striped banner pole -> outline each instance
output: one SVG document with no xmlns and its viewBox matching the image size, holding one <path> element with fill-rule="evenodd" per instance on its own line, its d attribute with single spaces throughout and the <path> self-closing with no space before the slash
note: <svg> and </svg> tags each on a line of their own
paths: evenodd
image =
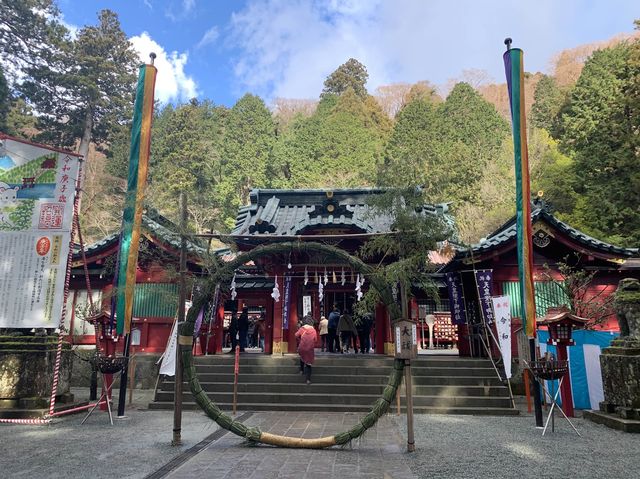
<svg viewBox="0 0 640 479">
<path fill-rule="evenodd" d="M 537 359 L 535 342 L 536 324 L 535 295 L 533 277 L 533 252 L 530 183 L 526 127 L 523 56 L 523 50 L 516 48 L 511 48 L 512 39 L 508 38 L 504 42 L 508 50 L 503 55 L 511 111 L 516 181 L 516 220 L 518 264 L 521 305 L 521 318 L 526 334 L 529 339 L 530 357 L 532 361 Z M 536 425 L 542 428 L 542 413 L 540 393 L 540 386 L 535 379 L 532 383 L 534 394 L 534 398 Z"/>
</svg>

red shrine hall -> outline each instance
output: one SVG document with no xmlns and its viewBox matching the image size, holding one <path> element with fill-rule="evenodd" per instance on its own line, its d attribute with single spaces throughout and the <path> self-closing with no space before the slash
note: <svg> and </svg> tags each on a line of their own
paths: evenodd
<svg viewBox="0 0 640 479">
<path fill-rule="evenodd" d="M 266 354 L 295 352 L 295 334 L 299 320 L 308 312 L 316 321 L 329 314 L 334 303 L 340 311 L 351 311 L 358 300 L 358 272 L 324 256 L 291 253 L 262 258 L 239 269 L 235 278 L 236 299 L 231 302 L 227 284 L 217 306 L 206 312 L 197 349 L 197 353 L 218 354 L 230 346 L 228 327 L 232 312 L 247 306 L 251 323 Z M 513 332 L 520 330 L 515 219 L 511 219 L 477 244 L 467 248 L 456 246 L 455 237 L 431 254 L 425 270 L 438 288 L 438 297 L 430 297 L 416 286 L 411 291 L 409 314 L 419 325 L 421 349 L 429 346 L 428 321 L 433 323 L 433 348 L 459 351 L 460 355 L 486 355 L 478 340 L 477 326 L 487 314 L 482 305 L 484 295 L 506 295 L 510 298 Z M 248 205 L 239 208 L 235 226 L 228 238 L 233 247 L 210 252 L 228 259 L 261 245 L 275 242 L 314 241 L 337 246 L 354 255 L 371 236 L 390 232 L 390 219 L 371 213 L 370 198 L 383 190 L 361 188 L 340 190 L 252 190 Z M 637 265 L 638 250 L 614 246 L 589 237 L 556 218 L 540 202 L 532 208 L 537 316 L 544 316 L 548 308 L 567 304 L 566 294 L 552 279 L 563 280 L 556 264 L 565 260 L 578 269 L 595 272 L 587 296 L 603 299 L 613 292 L 622 277 L 640 277 Z M 173 224 L 149 208 L 143 217 L 143 243 L 140 250 L 132 329 L 139 341 L 138 352 L 159 353 L 164 350 L 177 310 L 177 273 L 180 239 Z M 108 308 L 119 236 L 113 235 L 85 248 L 94 299 Z M 78 251 L 74 256 L 67 320 L 71 341 L 76 344 L 94 344 L 94 329 L 82 319 L 82 306 L 88 299 L 82 259 Z M 379 305 L 371 313 L 374 320 L 371 336 L 372 353 L 392 354 L 390 322 L 384 305 Z M 193 240 L 188 242 L 188 269 L 195 275 L 205 274 L 202 265 L 208 250 L 207 244 Z M 425 205 L 423 213 L 441 216 L 453 225 L 447 204 Z M 614 315 L 601 319 L 596 329 L 618 330 Z M 458 282 L 459 302 L 451 301 L 450 281 Z M 463 321 L 450 313 L 452 307 L 464 309 Z M 361 278 L 360 289 L 363 293 L 370 286 L 366 278 Z"/>
</svg>

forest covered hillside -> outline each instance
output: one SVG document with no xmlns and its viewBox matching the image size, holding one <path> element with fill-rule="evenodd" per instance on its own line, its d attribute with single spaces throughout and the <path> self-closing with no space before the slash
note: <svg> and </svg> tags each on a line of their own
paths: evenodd
<svg viewBox="0 0 640 479">
<path fill-rule="evenodd" d="M 229 108 L 204 99 L 157 106 L 153 129 L 147 203 L 170 218 L 176 219 L 179 191 L 189 192 L 189 216 L 192 227 L 199 231 L 229 231 L 239 206 L 246 203 L 251 188 L 340 188 L 360 186 L 397 186 L 411 183 L 423 186 L 430 202 L 450 202 L 463 242 L 476 242 L 515 213 L 512 145 L 506 86 L 476 69 L 442 87 L 426 80 L 416 83 L 400 83 L 367 90 L 368 68 L 356 59 L 343 59 L 313 100 L 277 98 L 270 102 L 248 92 Z M 137 58 L 113 11 L 101 11 L 95 25 L 87 25 L 71 36 L 50 0 L 8 2 L 0 11 L 0 131 L 78 150 L 88 158 L 82 205 L 82 222 L 86 237 L 93 241 L 119 228 L 125 186 Z M 533 192 L 541 191 L 561 219 L 597 238 L 627 247 L 640 244 L 640 38 L 638 33 L 558 52 L 547 73 L 533 72 L 526 74 L 529 151 Z"/>
</svg>

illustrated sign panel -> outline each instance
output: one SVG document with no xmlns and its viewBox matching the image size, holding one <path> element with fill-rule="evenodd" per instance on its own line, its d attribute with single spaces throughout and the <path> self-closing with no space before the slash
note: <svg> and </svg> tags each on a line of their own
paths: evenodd
<svg viewBox="0 0 640 479">
<path fill-rule="evenodd" d="M 76 180 L 78 175 L 78 157 L 72 154 L 52 150 L 6 137 L 0 136 L 0 328 L 55 328 L 59 326 L 62 308 L 65 277 L 69 248 Z"/>
</svg>

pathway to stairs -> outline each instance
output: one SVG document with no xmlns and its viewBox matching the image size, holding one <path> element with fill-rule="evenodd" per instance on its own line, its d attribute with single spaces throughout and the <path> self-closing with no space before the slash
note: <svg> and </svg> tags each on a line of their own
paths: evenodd
<svg viewBox="0 0 640 479">
<path fill-rule="evenodd" d="M 306 384 L 298 371 L 298 355 L 273 356 L 250 354 L 241 355 L 238 391 L 238 409 L 244 411 L 277 411 L 366 412 L 381 395 L 392 367 L 393 358 L 379 355 L 342 355 L 316 354 L 311 386 Z M 440 414 L 515 415 L 519 412 L 512 405 L 507 386 L 500 382 L 489 360 L 440 356 L 422 356 L 412 361 L 414 412 Z M 232 406 L 233 376 L 233 354 L 195 357 L 195 364 L 202 387 L 220 408 L 230 410 Z M 149 409 L 173 409 L 173 377 L 165 377 L 159 384 L 153 401 L 149 405 Z M 185 382 L 184 387 L 183 406 L 186 410 L 198 408 Z M 404 411 L 404 384 L 401 389 L 401 407 Z"/>
</svg>

